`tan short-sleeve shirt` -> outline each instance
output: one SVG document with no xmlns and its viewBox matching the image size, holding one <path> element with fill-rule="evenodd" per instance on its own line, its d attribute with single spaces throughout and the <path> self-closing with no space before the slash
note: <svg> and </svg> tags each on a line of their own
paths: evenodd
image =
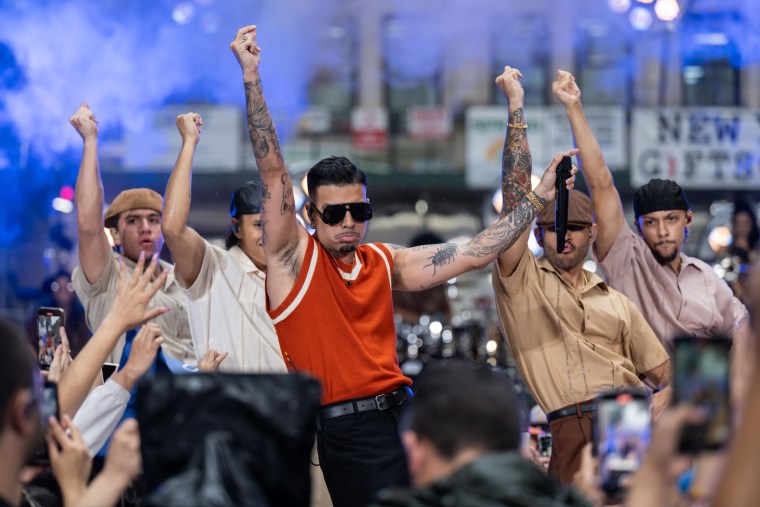
<svg viewBox="0 0 760 507">
<path fill-rule="evenodd" d="M 598 265 L 611 286 L 623 293 L 635 303 L 662 342 L 668 346 L 673 338 L 679 335 L 731 336 L 736 323 L 744 319 L 748 315 L 745 307 L 734 295 L 728 286 L 709 265 L 700 260 L 680 253 L 682 261 L 681 269 L 678 274 L 671 267 L 661 265 L 655 258 L 643 238 L 635 233 L 628 225 L 624 225 L 606 256 Z"/>
<path fill-rule="evenodd" d="M 587 273 L 588 281 L 578 295 L 545 258 L 536 259 L 527 248 L 514 273 L 508 277 L 503 277 L 495 264 L 492 276 L 501 328 L 525 382 L 539 405 L 546 413 L 592 398 L 603 390 L 626 387 L 644 387 L 638 375 L 656 368 L 668 360 L 668 354 L 633 303 L 620 293 L 608 287 L 599 276 Z"/>
<path fill-rule="evenodd" d="M 168 307 L 172 310 L 159 316 L 154 321 L 162 329 L 164 341 L 161 347 L 165 353 L 188 364 L 195 365 L 196 361 L 186 310 L 186 299 L 174 277 L 174 266 L 160 260 L 161 268 L 169 271 L 164 287 L 159 290 L 148 306 L 152 308 L 161 306 Z M 95 332 L 110 311 L 119 283 L 119 254 L 114 252 L 112 262 L 107 262 L 99 279 L 92 284 L 87 280 L 81 267 L 77 267 L 72 274 L 72 279 L 76 293 L 84 307 L 88 327 Z M 125 335 L 122 335 L 106 361 L 119 363 L 125 341 Z M 136 263 L 124 257 L 125 268 L 129 274 L 135 269 Z"/>
</svg>

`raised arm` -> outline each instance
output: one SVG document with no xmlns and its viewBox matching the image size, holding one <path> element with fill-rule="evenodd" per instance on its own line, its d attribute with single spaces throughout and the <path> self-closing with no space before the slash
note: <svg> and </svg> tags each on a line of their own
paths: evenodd
<svg viewBox="0 0 760 507">
<path fill-rule="evenodd" d="M 514 208 L 465 244 L 459 245 L 452 243 L 405 248 L 393 247 L 394 261 L 392 280 L 394 290 L 416 291 L 426 289 L 469 271 L 483 268 L 512 246 L 528 228 L 537 214 L 555 196 L 556 167 L 564 154 L 558 154 L 546 170 L 540 183 L 534 191 L 522 196 Z M 575 176 L 577 169 L 573 168 L 572 177 L 567 180 L 567 187 L 571 189 L 574 185 Z"/>
<path fill-rule="evenodd" d="M 111 262 L 111 248 L 104 230 L 103 215 L 103 186 L 99 169 L 97 146 L 98 142 L 98 122 L 95 116 L 86 103 L 82 103 L 78 110 L 68 119 L 82 138 L 84 143 L 82 159 L 77 179 L 75 196 L 77 213 L 77 223 L 80 265 L 88 282 L 94 284 L 100 277 L 107 262 Z"/>
<path fill-rule="evenodd" d="M 191 199 L 191 183 L 193 158 L 200 136 L 200 127 L 203 123 L 200 115 L 192 112 L 177 116 L 176 123 L 182 139 L 182 146 L 165 191 L 163 216 L 161 225 L 163 236 L 175 262 L 175 274 L 186 288 L 192 286 L 200 272 L 205 251 L 205 242 L 199 234 L 187 225 Z"/>
<path fill-rule="evenodd" d="M 285 299 L 297 278 L 305 252 L 308 236 L 306 230 L 297 222 L 292 183 L 285 166 L 274 125 L 263 95 L 262 83 L 259 75 L 260 49 L 256 42 L 256 26 L 248 26 L 238 30 L 235 39 L 229 44 L 242 69 L 246 98 L 248 131 L 262 181 L 262 235 L 264 252 L 267 260 L 268 294 L 273 308 Z"/>
<path fill-rule="evenodd" d="M 572 74 L 558 69 L 556 78 L 552 85 L 552 91 L 565 107 L 576 145 L 579 150 L 579 159 L 580 167 L 590 191 L 595 220 L 598 227 L 598 233 L 593 246 L 599 262 L 605 258 L 625 222 L 620 196 L 614 184 L 611 172 L 606 164 L 600 147 L 589 126 L 584 114 L 580 97 L 581 93 Z"/>
<path fill-rule="evenodd" d="M 502 217 L 516 208 L 521 199 L 531 190 L 532 159 L 527 138 L 527 128 L 523 114 L 523 102 L 524 92 L 519 79 L 522 75 L 519 70 L 506 66 L 502 74 L 496 78 L 496 82 L 509 101 L 509 117 L 506 136 L 503 150 L 502 163 L 501 183 L 503 202 L 501 214 Z M 528 227 L 514 243 L 511 247 L 499 255 L 498 262 L 500 271 L 508 276 L 513 272 L 526 249 L 530 232 Z"/>
<path fill-rule="evenodd" d="M 137 264 L 131 275 L 126 275 L 123 262 L 120 266 L 120 277 L 118 290 L 109 313 L 87 344 L 79 353 L 59 382 L 58 388 L 60 411 L 73 417 L 87 395 L 103 363 L 123 333 L 170 310 L 166 308 L 155 308 L 147 310 L 148 305 L 155 294 L 165 283 L 167 275 L 165 271 L 151 281 L 158 268 L 158 256 L 155 256 L 144 271 L 144 255 L 141 254 Z"/>
</svg>

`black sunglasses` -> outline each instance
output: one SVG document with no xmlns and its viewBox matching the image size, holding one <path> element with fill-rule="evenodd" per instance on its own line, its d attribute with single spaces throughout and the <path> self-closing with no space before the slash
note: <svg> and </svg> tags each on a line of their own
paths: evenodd
<svg viewBox="0 0 760 507">
<path fill-rule="evenodd" d="M 372 208 L 369 200 L 366 202 L 344 203 L 325 206 L 321 213 L 315 205 L 311 207 L 326 225 L 336 225 L 342 222 L 348 211 L 355 222 L 364 222 L 372 219 Z"/>
</svg>

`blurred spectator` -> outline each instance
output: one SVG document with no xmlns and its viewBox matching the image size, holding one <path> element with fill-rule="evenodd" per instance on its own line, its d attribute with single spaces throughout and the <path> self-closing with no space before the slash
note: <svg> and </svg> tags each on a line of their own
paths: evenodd
<svg viewBox="0 0 760 507">
<path fill-rule="evenodd" d="M 760 228 L 758 227 L 757 220 L 753 207 L 748 203 L 744 201 L 737 201 L 735 204 L 732 219 L 732 241 L 728 251 L 729 255 L 738 256 L 743 264 L 749 264 L 754 261 L 757 255 L 756 250 L 758 242 L 760 239 Z"/>
<path fill-rule="evenodd" d="M 416 383 L 416 395 L 401 421 L 402 435 L 413 483 L 417 489 L 398 489 L 381 492 L 379 504 L 386 506 L 458 505 L 543 506 L 548 507 L 589 505 L 580 494 L 550 478 L 533 464 L 523 458 L 518 451 L 520 440 L 518 412 L 514 390 L 508 378 L 483 366 L 464 360 L 449 360 L 429 364 Z"/>
<path fill-rule="evenodd" d="M 3 352 L 0 356 L 0 507 L 19 506 L 22 494 L 21 471 L 34 455 L 36 450 L 42 445 L 43 423 L 40 407 L 42 379 L 35 365 L 34 357 L 26 345 L 21 331 L 0 318 L 0 337 Z"/>
<path fill-rule="evenodd" d="M 64 326 L 71 351 L 73 357 L 85 346 L 91 335 L 86 323 L 84 309 L 76 296 L 70 274 L 62 270 L 45 279 L 40 289 L 40 300 L 26 324 L 28 339 L 36 351 L 39 343 L 36 309 L 43 306 L 62 308 L 65 313 L 65 322 Z"/>
<path fill-rule="evenodd" d="M 451 310 L 446 290 L 446 284 L 435 286 L 429 289 L 416 292 L 393 291 L 393 300 L 394 312 L 401 316 L 402 320 L 412 323 L 418 323 L 421 316 L 426 315 L 430 316 L 445 323 L 451 319 Z M 418 246 L 445 243 L 442 238 L 430 232 L 422 232 L 412 238 L 409 247 L 413 248 Z"/>
</svg>

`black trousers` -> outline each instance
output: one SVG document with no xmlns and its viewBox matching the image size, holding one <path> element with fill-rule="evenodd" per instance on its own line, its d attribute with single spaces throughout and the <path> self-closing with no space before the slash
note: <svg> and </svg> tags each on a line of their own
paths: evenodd
<svg viewBox="0 0 760 507">
<path fill-rule="evenodd" d="M 406 457 L 398 432 L 399 406 L 382 411 L 373 410 L 320 421 L 317 436 L 318 454 L 323 473 L 334 507 L 364 507 L 374 500 L 376 492 L 388 487 L 402 487 L 410 485 Z"/>
</svg>

